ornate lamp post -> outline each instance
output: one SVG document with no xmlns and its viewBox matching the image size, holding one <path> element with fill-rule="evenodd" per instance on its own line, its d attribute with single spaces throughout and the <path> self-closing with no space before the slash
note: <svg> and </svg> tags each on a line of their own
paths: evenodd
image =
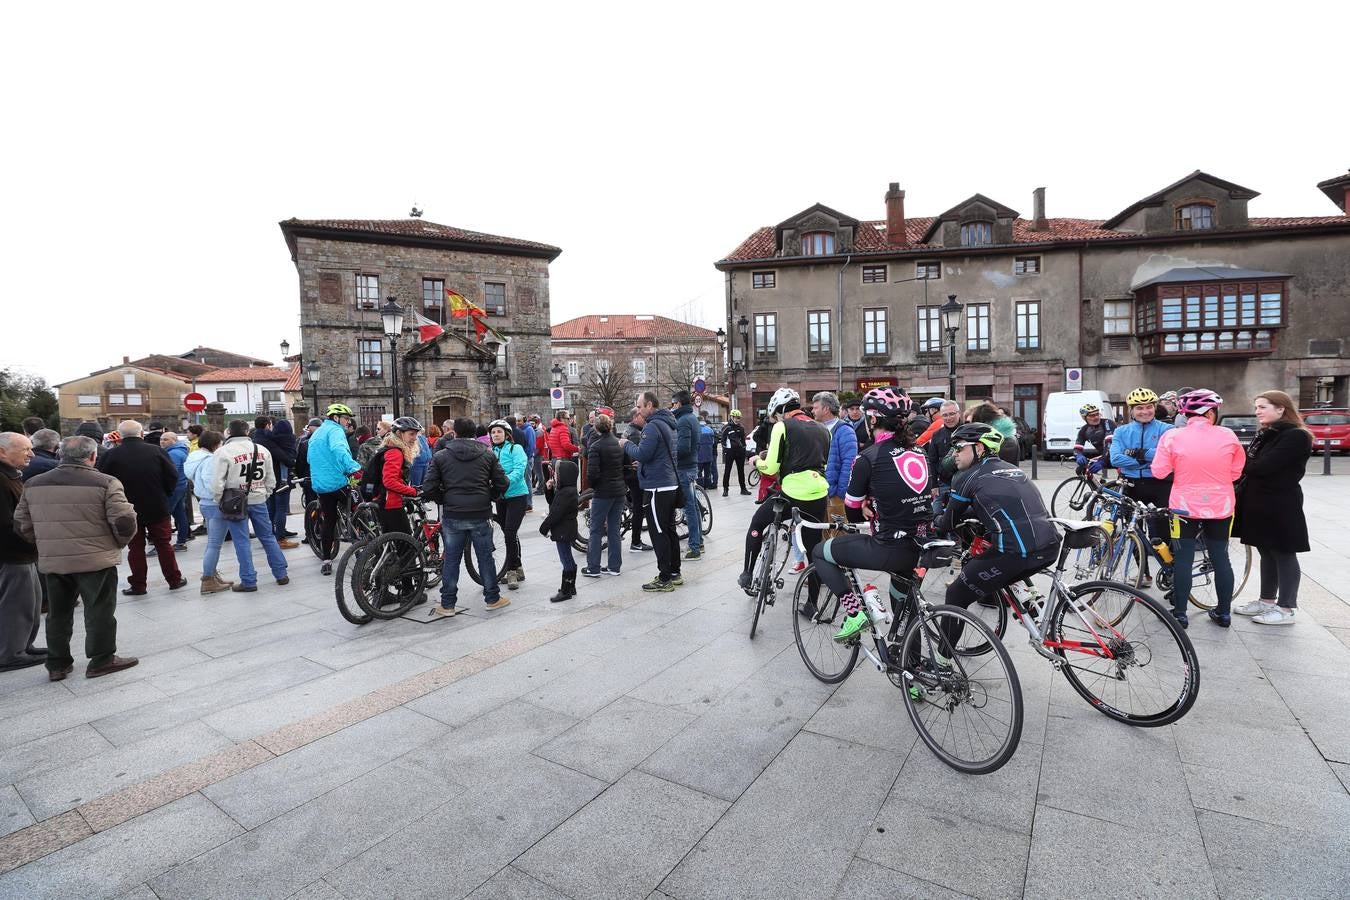
<svg viewBox="0 0 1350 900">
<path fill-rule="evenodd" d="M 313 411 L 310 417 L 319 417 L 318 406 L 318 385 L 321 375 L 320 367 L 316 361 L 309 364 L 306 368 L 306 376 L 313 389 Z"/>
<path fill-rule="evenodd" d="M 946 302 L 939 309 L 942 325 L 946 333 L 948 345 L 948 365 L 949 399 L 956 402 L 956 339 L 961 326 L 963 306 L 957 299 L 957 294 L 949 294 Z"/>
<path fill-rule="evenodd" d="M 563 369 L 559 363 L 555 363 L 550 370 L 551 372 L 552 383 L 555 388 L 560 387 L 562 383 L 563 373 Z M 561 408 L 557 406 L 553 406 L 554 410 Z"/>
<path fill-rule="evenodd" d="M 397 342 L 403 328 L 404 310 L 397 302 L 394 297 L 389 296 L 380 311 L 386 336 L 390 339 L 391 370 L 393 402 L 392 410 L 395 420 L 400 416 L 400 394 L 398 382 L 398 375 L 399 363 L 397 352 Z"/>
<path fill-rule="evenodd" d="M 735 325 L 741 342 L 742 357 L 737 369 L 744 371 L 749 368 L 749 334 L 750 322 L 746 315 L 742 314 L 736 321 Z M 752 396 L 748 401 L 747 408 L 751 408 L 753 404 Z"/>
</svg>

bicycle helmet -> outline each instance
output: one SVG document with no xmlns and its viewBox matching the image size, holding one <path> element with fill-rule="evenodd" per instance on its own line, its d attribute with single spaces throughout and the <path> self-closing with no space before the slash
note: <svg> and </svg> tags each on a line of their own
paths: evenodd
<svg viewBox="0 0 1350 900">
<path fill-rule="evenodd" d="M 502 428 L 507 437 L 512 437 L 514 433 L 513 426 L 503 419 L 495 419 L 488 426 L 489 433 L 494 428 Z"/>
<path fill-rule="evenodd" d="M 924 402 L 921 408 L 924 412 L 933 409 L 940 408 L 945 401 L 940 397 L 933 397 Z"/>
<path fill-rule="evenodd" d="M 607 415 L 613 418 L 614 416 L 614 410 L 608 406 L 599 406 L 593 411 L 598 415 Z"/>
<path fill-rule="evenodd" d="M 960 426 L 953 433 L 951 437 L 952 446 L 956 446 L 957 442 L 982 443 L 991 453 L 998 454 L 1003 441 L 1003 434 L 988 424 L 971 422 Z"/>
<path fill-rule="evenodd" d="M 893 417 L 902 418 L 908 416 L 912 408 L 912 402 L 908 395 L 902 390 L 890 387 L 880 387 L 869 390 L 862 399 L 861 405 L 864 411 L 875 413 L 882 418 L 889 418 Z"/>
<path fill-rule="evenodd" d="M 1131 391 L 1126 398 L 1126 403 L 1128 407 L 1144 404 L 1157 403 L 1160 398 L 1153 390 L 1145 387 L 1140 387 Z"/>
<path fill-rule="evenodd" d="M 1173 390 L 1169 390 L 1159 396 L 1159 401 L 1163 401 L 1175 403 L 1178 396 L 1177 392 Z"/>
<path fill-rule="evenodd" d="M 1200 416 L 1212 410 L 1217 412 L 1223 401 L 1222 397 L 1212 390 L 1204 389 L 1195 389 L 1177 396 L 1178 412 L 1188 417 Z"/>
<path fill-rule="evenodd" d="M 422 431 L 422 425 L 416 418 L 407 416 L 396 418 L 392 424 L 393 430 L 401 432 L 404 431 Z"/>
<path fill-rule="evenodd" d="M 354 416 L 353 412 L 350 407 L 339 403 L 333 403 L 327 409 L 325 413 L 325 417 L 331 417 L 337 415 Z"/>
<path fill-rule="evenodd" d="M 785 407 L 791 404 L 800 405 L 800 395 L 795 391 L 786 387 L 781 387 L 771 397 L 766 409 L 766 415 L 772 416 L 783 412 Z"/>
<path fill-rule="evenodd" d="M 740 410 L 736 409 L 732 409 L 729 414 L 730 418 L 737 419 L 742 418 L 742 414 Z"/>
<path fill-rule="evenodd" d="M 1091 403 L 1086 403 L 1079 408 L 1080 417 L 1086 418 L 1088 416 L 1092 414 L 1100 414 L 1101 412 L 1100 408 L 1095 404 Z"/>
</svg>

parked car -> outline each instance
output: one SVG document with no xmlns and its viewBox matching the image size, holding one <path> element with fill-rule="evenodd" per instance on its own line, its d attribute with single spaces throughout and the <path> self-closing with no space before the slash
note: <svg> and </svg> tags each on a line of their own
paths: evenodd
<svg viewBox="0 0 1350 900">
<path fill-rule="evenodd" d="M 1016 427 L 1016 437 L 1019 447 L 1021 459 L 1026 460 L 1030 458 L 1037 433 L 1028 425 L 1024 418 L 1014 416 L 1013 420 Z"/>
<path fill-rule="evenodd" d="M 1350 453 L 1350 409 L 1337 409 L 1319 408 L 1299 411 L 1313 436 L 1314 450 L 1320 453 L 1328 444 L 1333 452 Z"/>
<path fill-rule="evenodd" d="M 1225 415 L 1220 417 L 1219 424 L 1233 431 L 1244 448 L 1251 443 L 1260 427 L 1254 415 Z"/>
</svg>

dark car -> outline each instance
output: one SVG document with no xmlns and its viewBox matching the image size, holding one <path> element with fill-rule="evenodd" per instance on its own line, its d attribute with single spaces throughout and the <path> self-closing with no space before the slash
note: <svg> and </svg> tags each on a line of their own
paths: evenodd
<svg viewBox="0 0 1350 900">
<path fill-rule="evenodd" d="M 1350 452 L 1350 410 L 1340 409 L 1317 408 L 1299 411 L 1313 436 L 1314 450 L 1319 453 L 1328 445 L 1333 452 L 1345 453 Z"/>
<path fill-rule="evenodd" d="M 1022 417 L 1013 417 L 1016 429 L 1016 437 L 1019 447 L 1021 459 L 1025 460 L 1030 458 L 1033 445 L 1036 439 L 1036 433 Z"/>
<path fill-rule="evenodd" d="M 1251 443 L 1259 429 L 1259 425 L 1255 416 L 1249 415 L 1226 415 L 1221 417 L 1218 424 L 1228 428 L 1234 432 L 1242 446 L 1246 447 Z"/>
</svg>

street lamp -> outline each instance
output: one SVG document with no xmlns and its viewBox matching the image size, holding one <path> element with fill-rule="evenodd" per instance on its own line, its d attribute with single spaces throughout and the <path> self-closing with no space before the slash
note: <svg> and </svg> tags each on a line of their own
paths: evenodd
<svg viewBox="0 0 1350 900">
<path fill-rule="evenodd" d="M 393 403 L 393 415 L 396 420 L 400 415 L 400 402 L 398 380 L 398 368 L 397 341 L 402 332 L 404 315 L 404 310 L 397 302 L 394 297 L 389 296 L 380 311 L 386 335 L 390 340 L 391 348 L 391 368 Z"/>
<path fill-rule="evenodd" d="M 957 301 L 957 294 L 949 294 L 946 303 L 941 306 L 939 310 L 942 326 L 945 330 L 948 342 L 948 365 L 949 399 L 956 402 L 956 339 L 961 326 L 963 305 Z"/>
<path fill-rule="evenodd" d="M 551 368 L 552 383 L 554 387 L 560 387 L 562 382 L 563 370 L 560 364 L 556 363 Z"/>
<path fill-rule="evenodd" d="M 489 337 L 483 342 L 486 355 L 479 360 L 480 370 L 486 371 L 489 393 L 489 420 L 495 420 L 497 416 L 498 405 L 497 390 L 498 371 L 497 370 L 498 352 L 501 345 L 495 338 Z"/>
<path fill-rule="evenodd" d="M 318 385 L 321 375 L 320 367 L 316 361 L 312 361 L 306 368 L 306 376 L 313 388 L 313 394 L 314 396 L 312 417 L 318 417 Z"/>
<path fill-rule="evenodd" d="M 289 356 L 290 346 L 288 342 L 284 339 L 280 344 L 281 356 L 283 363 L 288 356 Z"/>
</svg>

